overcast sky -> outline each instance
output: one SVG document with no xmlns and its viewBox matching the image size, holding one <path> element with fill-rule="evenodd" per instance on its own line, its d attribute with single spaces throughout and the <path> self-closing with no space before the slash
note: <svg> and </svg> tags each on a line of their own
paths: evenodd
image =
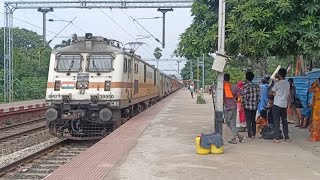
<svg viewBox="0 0 320 180">
<path fill-rule="evenodd" d="M 60 18 L 69 21 L 76 17 L 73 24 L 69 26 L 61 33 L 59 38 L 54 39 L 50 45 L 53 46 L 60 43 L 63 39 L 62 37 L 70 37 L 74 32 L 80 36 L 84 35 L 83 31 L 92 33 L 94 35 L 102 36 L 111 39 L 115 39 L 120 41 L 124 44 L 128 42 L 137 41 L 133 38 L 139 38 L 139 35 L 150 35 L 129 17 L 131 16 L 135 19 L 140 18 L 160 17 L 163 14 L 154 9 L 102 9 L 102 13 L 100 9 L 93 9 L 89 10 L 83 9 L 55 9 L 54 12 L 47 14 L 47 19 L 56 19 Z M 162 58 L 171 58 L 172 53 L 176 48 L 179 41 L 179 35 L 184 32 L 187 27 L 191 24 L 192 20 L 190 9 L 174 9 L 175 11 L 166 13 L 166 48 L 164 49 Z M 32 30 L 42 35 L 42 13 L 36 11 L 36 9 L 30 10 L 19 9 L 14 12 L 14 17 L 19 18 L 14 20 L 14 26 Z M 162 42 L 162 19 L 153 19 L 151 20 L 138 20 L 138 22 Z M 154 58 L 153 52 L 156 47 L 162 48 L 162 46 L 152 38 L 137 40 L 145 42 L 149 46 L 140 47 L 136 53 L 147 59 Z M 69 22 L 60 22 L 47 22 L 47 42 L 55 36 L 53 32 L 58 33 Z M 159 69 L 177 69 L 177 62 L 164 62 L 159 64 Z M 4 17 L 3 13 L 5 9 L 1 8 L 0 13 L 1 11 L 0 23 L 3 24 Z M 31 23 L 37 26 L 34 26 L 18 20 L 19 19 Z M 0 5 L 3 7 L 4 0 L 0 0 Z M 184 63 L 180 63 L 180 70 Z M 121 29 L 122 26 L 127 32 Z M 105 12 L 110 18 L 106 17 Z M 116 23 L 112 22 L 111 17 Z M 156 62 L 148 62 L 152 64 Z M 174 74 L 176 72 L 168 72 Z"/>
</svg>

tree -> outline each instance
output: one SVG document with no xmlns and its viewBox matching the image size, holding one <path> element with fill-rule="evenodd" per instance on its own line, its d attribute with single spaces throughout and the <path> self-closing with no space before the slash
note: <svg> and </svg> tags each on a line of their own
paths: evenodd
<svg viewBox="0 0 320 180">
<path fill-rule="evenodd" d="M 195 0 L 193 4 L 191 12 L 194 17 L 193 22 L 190 27 L 187 28 L 185 32 L 180 35 L 180 41 L 178 47 L 176 51 L 179 55 L 184 57 L 190 59 L 202 56 L 202 53 L 206 55 L 214 52 L 217 46 L 218 18 L 218 4 L 219 0 L 210 0 L 212 1 L 204 0 Z"/>
<path fill-rule="evenodd" d="M 197 72 L 197 68 L 196 63 L 197 65 L 197 61 L 196 59 L 192 59 L 188 61 L 187 61 L 185 65 L 182 69 L 180 74 L 184 80 L 190 80 L 191 74 L 190 70 L 191 64 L 192 62 L 193 79 L 196 79 Z M 205 57 L 205 85 L 212 84 L 213 80 L 217 79 L 216 78 L 216 73 L 211 69 L 212 65 L 212 59 L 209 57 Z M 199 73 L 200 77 L 198 78 L 202 79 L 202 68 L 199 68 L 200 72 Z"/>
<path fill-rule="evenodd" d="M 315 39 L 320 39 L 320 31 L 319 33 L 320 20 L 318 17 L 320 14 L 320 0 L 307 1 L 295 0 L 233 0 L 228 0 L 226 10 L 226 50 L 227 54 L 233 56 L 232 60 L 229 65 L 239 65 L 241 70 L 243 65 L 253 69 L 258 73 L 262 75 L 268 73 L 269 58 L 274 57 L 284 59 L 288 56 L 318 52 L 320 47 L 320 41 L 315 41 Z M 216 48 L 218 25 L 218 0 L 196 0 L 192 8 L 193 22 L 180 37 L 178 48 L 179 55 L 189 59 L 197 57 L 203 54 L 213 53 Z"/>
<path fill-rule="evenodd" d="M 319 51 L 320 47 L 320 41 L 314 42 L 315 39 L 319 39 L 320 35 L 319 31 L 320 21 L 318 17 L 320 14 L 320 0 L 309 1 L 293 0 L 283 0 L 285 1 L 271 0 L 262 1 L 258 0 L 229 0 L 228 2 L 232 8 L 228 15 L 227 30 L 228 28 L 228 46 L 229 53 L 236 55 L 240 53 L 245 56 L 256 59 L 265 59 L 271 56 L 279 56 L 284 57 L 290 55 L 298 55 L 310 53 L 314 51 Z"/>
<path fill-rule="evenodd" d="M 78 38 L 77 34 L 72 34 L 71 39 L 70 38 L 66 40 L 62 40 L 61 44 L 58 44 L 54 46 L 54 49 L 56 49 L 68 46 L 77 42 L 78 42 Z"/>
<path fill-rule="evenodd" d="M 37 99 L 44 98 L 46 88 L 47 78 L 51 48 L 47 47 L 43 47 L 42 36 L 30 30 L 17 28 L 13 28 L 13 37 L 14 35 L 13 44 L 13 83 L 14 101 L 32 99 Z M 3 86 L 4 82 L 3 73 L 3 66 L 0 66 L 0 102 L 4 101 L 3 100 Z M 0 35 L 0 41 L 3 42 L 3 32 Z M 3 53 L 1 50 L 1 59 L 3 59 Z M 0 31 L 4 32 L 2 28 Z"/>
<path fill-rule="evenodd" d="M 36 47 L 41 47 L 43 46 L 42 37 L 35 32 L 23 28 L 19 28 L 15 27 L 16 28 L 12 28 L 13 40 L 13 48 L 27 49 L 38 48 Z M 4 33 L 4 29 L 0 27 L 0 68 L 3 68 L 3 52 L 4 46 L 3 48 L 4 36 L 3 38 Z"/>
</svg>

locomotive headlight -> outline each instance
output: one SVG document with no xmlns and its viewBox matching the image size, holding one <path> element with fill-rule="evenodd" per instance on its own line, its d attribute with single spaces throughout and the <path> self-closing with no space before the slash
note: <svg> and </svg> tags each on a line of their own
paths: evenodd
<svg viewBox="0 0 320 180">
<path fill-rule="evenodd" d="M 84 82 L 83 85 L 84 88 L 87 89 L 88 89 L 89 86 L 89 82 Z"/>
<path fill-rule="evenodd" d="M 79 89 L 88 89 L 89 85 L 89 82 L 87 81 L 81 82 L 83 81 L 78 81 L 77 84 L 76 88 Z"/>
<path fill-rule="evenodd" d="M 111 85 L 111 81 L 105 81 L 105 84 L 104 91 L 110 91 Z"/>
<path fill-rule="evenodd" d="M 54 86 L 54 91 L 60 91 L 61 85 L 61 81 L 55 81 Z"/>
</svg>

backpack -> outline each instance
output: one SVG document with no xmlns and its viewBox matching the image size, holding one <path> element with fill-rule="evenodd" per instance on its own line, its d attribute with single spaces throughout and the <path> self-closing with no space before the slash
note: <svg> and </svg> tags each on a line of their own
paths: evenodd
<svg viewBox="0 0 320 180">
<path fill-rule="evenodd" d="M 269 124 L 265 127 L 264 127 L 261 133 L 262 134 L 262 138 L 267 140 L 271 140 L 275 139 L 275 132 L 273 124 Z M 282 131 L 280 129 L 280 139 L 283 139 Z"/>
</svg>

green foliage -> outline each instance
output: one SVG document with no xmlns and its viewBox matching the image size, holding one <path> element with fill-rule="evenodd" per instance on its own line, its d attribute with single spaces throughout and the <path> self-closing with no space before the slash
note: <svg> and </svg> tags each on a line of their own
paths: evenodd
<svg viewBox="0 0 320 180">
<path fill-rule="evenodd" d="M 206 104 L 206 102 L 202 95 L 200 94 L 198 94 L 197 97 L 197 104 Z"/>
<path fill-rule="evenodd" d="M 243 73 L 247 70 L 255 71 L 258 76 L 272 73 L 277 65 L 281 64 L 286 68 L 289 64 L 293 64 L 294 56 L 302 54 L 314 59 L 315 65 L 320 55 L 319 56 L 320 44 L 320 17 L 320 0 L 307 1 L 293 0 L 267 0 L 263 1 L 259 0 L 226 0 L 226 53 L 234 57 L 228 63 L 228 67 L 225 71 L 237 71 L 229 68 L 239 68 Z M 194 17 L 193 22 L 189 28 L 182 34 L 176 53 L 189 59 L 195 58 L 205 54 L 214 53 L 217 48 L 218 18 L 218 0 L 195 0 L 192 10 L 192 14 Z M 234 74 L 236 77 L 240 74 Z"/>
<path fill-rule="evenodd" d="M 180 41 L 178 47 L 178 51 L 180 56 L 186 57 L 188 59 L 199 57 L 203 54 L 207 54 L 215 49 L 217 45 L 217 38 L 218 24 L 217 26 L 218 18 L 218 0 L 210 0 L 212 1 L 204 0 L 195 0 L 191 11 L 194 18 L 193 22 L 189 28 L 187 28 L 185 32 L 181 34 Z"/>
<path fill-rule="evenodd" d="M 26 29 L 13 28 L 14 43 L 13 44 L 14 47 L 13 52 L 13 83 L 14 101 L 18 101 L 30 99 L 37 99 L 44 98 L 45 94 L 47 79 L 51 48 L 47 47 L 43 47 L 42 37 L 34 32 Z M 3 66 L 0 66 L 0 102 L 3 102 L 3 87 L 4 81 L 3 70 Z M 3 29 L 0 29 L 0 41 L 3 42 Z M 3 61 L 3 53 L 1 50 L 1 64 Z M 0 46 L 3 46 L 2 42 Z"/>
<path fill-rule="evenodd" d="M 78 40 L 78 35 L 76 34 L 72 34 L 71 38 L 70 38 L 66 40 L 62 40 L 61 44 L 58 44 L 54 46 L 54 49 L 56 49 L 68 46 L 77 42 Z"/>
<path fill-rule="evenodd" d="M 191 76 L 190 71 L 190 67 L 192 62 L 193 80 L 196 80 L 197 76 L 197 68 L 196 63 L 197 65 L 197 60 L 195 59 L 189 59 L 191 60 L 187 61 L 183 69 L 182 69 L 180 74 L 184 80 L 189 80 Z M 213 61 L 213 59 L 209 57 L 205 57 L 205 77 L 204 75 L 205 85 L 208 85 L 213 83 L 213 82 L 216 78 L 216 73 L 211 69 Z M 200 65 L 199 70 L 199 79 L 201 80 L 199 85 L 202 86 L 202 68 Z"/>
</svg>

